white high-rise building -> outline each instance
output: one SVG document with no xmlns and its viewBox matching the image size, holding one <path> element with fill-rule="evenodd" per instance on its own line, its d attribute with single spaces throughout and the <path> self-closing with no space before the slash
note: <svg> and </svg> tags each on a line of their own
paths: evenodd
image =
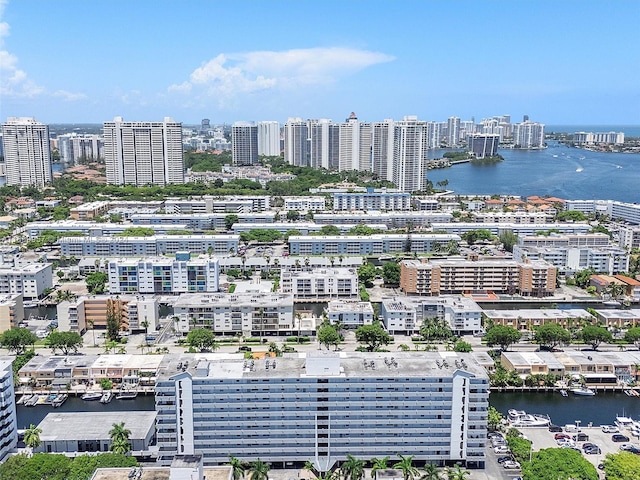
<svg viewBox="0 0 640 480">
<path fill-rule="evenodd" d="M 339 138 L 339 127 L 333 124 L 330 119 L 321 119 L 317 120 L 308 120 L 308 128 L 310 140 L 310 165 L 314 168 L 319 168 L 330 169 L 337 160 L 338 156 Z"/>
<path fill-rule="evenodd" d="M 182 124 L 169 117 L 165 117 L 163 122 L 125 122 L 122 117 L 115 117 L 114 121 L 104 123 L 104 149 L 107 179 L 109 184 L 156 185 L 164 185 L 174 183 L 184 183 L 184 165 L 182 145 Z"/>
<path fill-rule="evenodd" d="M 80 135 L 73 133 L 58 136 L 58 149 L 60 153 L 60 157 L 62 162 L 67 164 L 75 162 L 82 159 L 97 159 L 104 156 L 104 142 L 101 136 L 97 135 Z"/>
<path fill-rule="evenodd" d="M 447 124 L 447 142 L 450 147 L 456 146 L 459 144 L 460 136 L 460 117 L 449 117 Z"/>
<path fill-rule="evenodd" d="M 353 112 L 351 115 L 344 123 L 339 124 L 339 170 L 343 171 L 358 170 L 360 162 L 360 125 L 357 118 Z"/>
<path fill-rule="evenodd" d="M 271 156 L 279 156 L 281 152 L 280 137 L 280 126 L 278 121 L 262 121 L 257 123 L 258 133 L 258 155 Z"/>
<path fill-rule="evenodd" d="M 393 181 L 399 190 L 405 192 L 411 192 L 423 190 L 426 182 L 426 173 L 427 127 L 426 122 L 417 120 L 417 116 L 405 116 L 403 120 L 395 123 L 393 171 Z"/>
<path fill-rule="evenodd" d="M 303 121 L 301 117 L 290 117 L 284 125 L 284 157 L 286 162 L 292 165 L 299 166 L 310 166 L 309 151 L 309 129 L 307 123 Z"/>
<path fill-rule="evenodd" d="M 545 144 L 544 139 L 544 124 L 528 121 L 526 121 L 514 125 L 513 138 L 514 145 L 520 148 L 527 149 L 543 148 Z"/>
<path fill-rule="evenodd" d="M 372 124 L 372 161 L 372 171 L 382 180 L 393 181 L 394 123 L 393 119 L 386 119 L 382 122 L 376 122 Z"/>
<path fill-rule="evenodd" d="M 48 125 L 38 122 L 33 117 L 9 117 L 2 127 L 2 139 L 6 168 L 6 185 L 35 186 L 43 187 L 52 180 L 51 158 Z"/>
<path fill-rule="evenodd" d="M 232 127 L 232 156 L 234 165 L 254 165 L 258 164 L 258 128 L 255 124 L 247 122 L 236 122 Z"/>
<path fill-rule="evenodd" d="M 0 437 L 2 440 L 0 443 L 0 462 L 4 462 L 8 455 L 16 448 L 18 439 L 17 422 L 14 387 L 14 375 L 12 367 L 12 362 L 16 359 L 8 356 L 0 357 Z"/>
</svg>

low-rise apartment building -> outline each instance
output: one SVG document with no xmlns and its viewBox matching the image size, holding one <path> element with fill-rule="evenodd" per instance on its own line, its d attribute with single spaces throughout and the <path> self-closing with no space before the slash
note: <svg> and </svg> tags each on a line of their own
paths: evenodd
<svg viewBox="0 0 640 480">
<path fill-rule="evenodd" d="M 95 201 L 97 202 L 84 203 L 70 209 L 70 215 L 71 219 L 76 220 L 92 220 L 103 215 L 110 207 L 110 202 L 106 201 Z"/>
<path fill-rule="evenodd" d="M 411 234 L 378 234 L 363 236 L 289 236 L 289 252 L 294 255 L 358 255 L 400 253 L 429 253 L 445 250 L 451 243 L 458 244 L 461 238 L 457 235 L 426 233 L 415 233 Z"/>
<path fill-rule="evenodd" d="M 202 454 L 205 465 L 227 464 L 230 455 L 244 462 L 258 458 L 271 464 L 299 468 L 308 460 L 320 471 L 327 471 L 350 454 L 357 458 L 383 457 L 396 450 L 412 456 L 414 461 L 441 465 L 460 462 L 470 468 L 484 468 L 485 460 L 489 382 L 487 374 L 471 355 L 452 352 L 374 353 L 328 352 L 324 351 L 253 360 L 214 354 L 166 355 L 156 385 L 157 434 L 160 463 L 169 463 L 175 454 Z"/>
<path fill-rule="evenodd" d="M 557 267 L 559 272 L 570 274 L 586 269 L 592 269 L 597 272 L 612 273 L 628 271 L 629 267 L 629 256 L 625 250 L 616 246 L 596 247 L 540 247 L 513 245 L 513 258 L 518 259 L 543 260 Z"/>
<path fill-rule="evenodd" d="M 527 309 L 505 310 L 484 310 L 484 315 L 496 325 L 509 326 L 521 331 L 527 331 L 532 332 L 538 326 L 550 323 L 555 323 L 565 328 L 580 327 L 584 324 L 595 324 L 595 319 L 590 313 L 583 309 L 560 309 L 546 308 L 544 309 Z"/>
<path fill-rule="evenodd" d="M 333 202 L 332 210 L 336 211 L 404 211 L 412 209 L 411 202 L 411 194 L 406 192 L 392 191 L 376 191 L 371 188 L 371 191 L 363 192 L 336 192 L 332 194 Z"/>
<path fill-rule="evenodd" d="M 22 294 L 6 294 L 4 295 L 0 295 L 0 333 L 18 326 L 24 319 L 24 307 Z"/>
<path fill-rule="evenodd" d="M 591 233 L 583 234 L 561 235 L 554 232 L 549 235 L 532 235 L 519 237 L 517 244 L 522 247 L 606 247 L 612 245 L 608 235 L 603 233 Z"/>
<path fill-rule="evenodd" d="M 338 300 L 328 301 L 327 312 L 327 317 L 332 324 L 339 322 L 344 328 L 355 329 L 361 326 L 372 324 L 374 319 L 374 312 L 372 304 L 368 302 L 352 301 Z"/>
<path fill-rule="evenodd" d="M 481 291 L 490 291 L 496 293 L 541 297 L 553 295 L 556 287 L 556 268 L 545 261 L 532 261 L 521 263 L 514 260 L 503 260 L 499 259 L 485 260 L 441 259 L 434 260 L 425 259 L 421 260 L 405 260 L 400 263 L 401 269 L 400 287 L 406 294 L 431 295 L 471 293 Z"/>
<path fill-rule="evenodd" d="M 23 299 L 32 300 L 36 300 L 42 298 L 46 290 L 52 288 L 52 263 L 33 263 L 18 267 L 10 267 L 0 268 L 0 295 L 22 295 Z"/>
<path fill-rule="evenodd" d="M 314 222 L 321 225 L 346 224 L 356 225 L 370 222 L 386 224 L 389 229 L 405 228 L 409 226 L 413 228 L 428 227 L 435 223 L 441 224 L 451 222 L 453 217 L 451 213 L 442 212 L 420 211 L 397 211 L 379 212 L 367 211 L 343 213 L 339 212 L 319 213 L 314 214 Z"/>
<path fill-rule="evenodd" d="M 30 239 L 36 238 L 46 231 L 51 230 L 65 234 L 68 233 L 80 233 L 86 236 L 109 236 L 122 234 L 125 230 L 130 229 L 133 225 L 129 224 L 67 220 L 55 222 L 35 222 L 27 224 L 25 227 Z M 152 229 L 156 234 L 161 235 L 165 234 L 169 231 L 188 231 L 188 225 L 178 223 L 167 225 L 149 225 L 148 228 Z"/>
<path fill-rule="evenodd" d="M 215 294 L 182 294 L 174 304 L 174 313 L 176 318 L 174 325 L 175 330 L 182 334 L 187 334 L 191 328 L 210 328 L 215 334 L 226 335 L 236 335 L 243 334 L 250 336 L 292 335 L 296 333 L 296 327 L 293 316 L 293 295 L 286 293 L 219 293 Z"/>
<path fill-rule="evenodd" d="M 282 293 L 292 294 L 296 300 L 302 300 L 306 299 L 311 300 L 341 298 L 356 298 L 359 294 L 358 277 L 356 268 L 322 268 L 320 269 L 282 271 L 280 279 L 280 289 Z"/>
<path fill-rule="evenodd" d="M 448 233 L 461 235 L 467 232 L 482 229 L 488 230 L 494 235 L 500 235 L 506 232 L 511 232 L 519 236 L 531 236 L 538 232 L 558 231 L 567 234 L 584 234 L 589 232 L 592 228 L 589 224 L 571 223 L 555 223 L 533 224 L 503 223 L 471 223 L 467 222 L 453 223 L 434 223 L 431 226 L 433 231 L 440 231 Z"/>
<path fill-rule="evenodd" d="M 174 225 L 185 225 L 192 230 L 203 231 L 208 231 L 212 230 L 225 231 L 227 230 L 226 220 L 230 213 L 173 213 L 171 214 L 137 214 L 131 215 L 131 221 L 135 226 Z M 237 218 L 237 223 L 246 224 L 270 224 L 274 222 L 276 212 L 254 212 L 252 213 L 242 213 L 234 214 Z"/>
<path fill-rule="evenodd" d="M 289 211 L 293 210 L 298 211 L 324 211 L 326 207 L 326 198 L 323 196 L 302 196 L 300 197 L 292 196 L 283 197 L 284 204 L 283 207 L 285 211 Z"/>
</svg>

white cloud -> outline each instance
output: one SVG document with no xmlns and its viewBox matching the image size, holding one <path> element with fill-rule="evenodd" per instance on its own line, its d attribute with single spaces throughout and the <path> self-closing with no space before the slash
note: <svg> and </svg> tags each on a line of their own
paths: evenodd
<svg viewBox="0 0 640 480">
<path fill-rule="evenodd" d="M 390 62 L 395 58 L 383 53 L 346 48 L 325 48 L 297 49 L 283 51 L 259 51 L 243 53 L 220 54 L 194 70 L 187 81 L 169 86 L 169 92 L 217 98 L 221 103 L 238 95 L 268 90 L 290 90 L 306 86 L 333 83 L 339 79 L 376 64 Z"/>
<path fill-rule="evenodd" d="M 54 98 L 55 97 L 64 98 L 62 99 L 69 101 L 74 101 L 86 99 L 87 97 L 85 94 L 81 93 L 75 93 L 69 92 L 65 90 L 59 90 L 53 93 Z"/>
</svg>

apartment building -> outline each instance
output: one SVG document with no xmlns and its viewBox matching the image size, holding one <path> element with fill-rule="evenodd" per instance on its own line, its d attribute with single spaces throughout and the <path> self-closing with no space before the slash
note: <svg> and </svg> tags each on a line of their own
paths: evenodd
<svg viewBox="0 0 640 480">
<path fill-rule="evenodd" d="M 402 121 L 394 122 L 394 144 L 393 167 L 393 181 L 400 191 L 409 193 L 423 190 L 426 183 L 426 174 L 427 170 L 426 153 L 428 146 L 426 122 L 418 120 L 416 116 L 405 116 Z"/>
<path fill-rule="evenodd" d="M 603 233 L 592 233 L 572 235 L 562 235 L 552 232 L 549 236 L 545 235 L 523 236 L 519 237 L 517 244 L 522 247 L 608 247 L 611 243 L 609 236 Z"/>
<path fill-rule="evenodd" d="M 569 223 L 520 224 L 516 223 L 502 223 L 498 222 L 492 223 L 471 223 L 467 222 L 453 223 L 438 223 L 434 222 L 431 226 L 434 231 L 441 231 L 460 235 L 472 230 L 484 229 L 488 230 L 494 235 L 498 235 L 509 231 L 519 236 L 530 236 L 534 235 L 538 232 L 559 232 L 563 234 L 587 234 L 592 228 L 589 224 Z"/>
<path fill-rule="evenodd" d="M 139 186 L 150 185 L 163 185 L 184 182 L 184 165 L 182 143 L 182 124 L 166 116 L 162 122 L 125 122 L 122 117 L 115 117 L 113 122 L 104 122 L 104 152 L 106 168 L 107 183 L 119 185 L 128 184 Z"/>
<path fill-rule="evenodd" d="M 491 212 L 474 212 L 473 215 L 475 221 L 479 223 L 503 223 L 526 224 L 542 224 L 553 223 L 555 216 L 555 211 L 551 212 L 507 212 L 493 211 Z"/>
<path fill-rule="evenodd" d="M 137 214 L 131 215 L 131 222 L 135 225 L 143 226 L 162 225 L 185 225 L 189 228 L 195 230 L 212 230 L 227 231 L 226 218 L 230 213 L 175 213 L 157 214 Z M 239 224 L 272 223 L 275 217 L 275 212 L 253 212 L 249 213 L 236 213 Z"/>
<path fill-rule="evenodd" d="M 373 210 L 378 211 L 404 211 L 411 210 L 411 197 L 410 193 L 394 191 L 376 191 L 371 189 L 365 193 L 356 192 L 346 193 L 339 192 L 332 194 L 333 202 L 332 210 L 337 211 L 369 211 Z"/>
<path fill-rule="evenodd" d="M 167 214 L 193 214 L 216 213 L 225 213 L 246 214 L 254 212 L 261 212 L 270 208 L 270 197 L 265 195 L 252 197 L 248 196 L 237 197 L 229 196 L 224 197 L 204 196 L 196 198 L 183 199 L 179 198 L 167 198 L 164 202 L 164 209 Z"/>
<path fill-rule="evenodd" d="M 83 221 L 92 220 L 105 214 L 109 209 L 111 204 L 107 201 L 96 201 L 94 202 L 84 203 L 70 209 L 70 219 L 77 220 Z"/>
<path fill-rule="evenodd" d="M 545 125 L 543 124 L 526 120 L 521 123 L 517 123 L 513 125 L 513 142 L 516 147 L 526 149 L 533 149 L 544 148 L 545 144 L 544 139 L 545 135 L 544 130 Z"/>
<path fill-rule="evenodd" d="M 125 256 L 152 257 L 167 254 L 174 254 L 178 252 L 187 251 L 193 254 L 202 254 L 227 255 L 231 252 L 237 252 L 239 241 L 239 235 L 157 235 L 148 237 L 64 237 L 59 240 L 61 254 L 68 256 L 82 257 L 86 256 L 101 257 L 121 257 Z"/>
<path fill-rule="evenodd" d="M 622 145 L 624 142 L 625 136 L 624 132 L 616 132 L 612 131 L 610 132 L 574 132 L 572 141 L 577 145 L 611 144 L 616 145 Z"/>
<path fill-rule="evenodd" d="M 471 354 L 426 352 L 410 353 L 353 353 L 324 351 L 255 360 L 247 360 L 211 354 L 165 355 L 156 385 L 157 434 L 160 464 L 169 463 L 175 454 L 200 454 L 206 465 L 226 464 L 230 455 L 242 461 L 258 458 L 273 465 L 297 469 L 310 460 L 319 471 L 327 471 L 350 455 L 359 458 L 382 457 L 396 451 L 412 456 L 414 461 L 439 465 L 461 463 L 470 468 L 484 468 L 485 460 L 489 382 L 487 375 Z"/>
<path fill-rule="evenodd" d="M 354 255 L 400 253 L 430 253 L 446 249 L 451 242 L 457 244 L 460 240 L 459 235 L 435 234 L 427 233 L 423 234 L 378 234 L 363 236 L 289 236 L 289 250 L 291 254 L 298 255 Z"/>
<path fill-rule="evenodd" d="M 628 271 L 629 265 L 629 254 L 623 249 L 615 246 L 601 247 L 541 247 L 514 245 L 513 250 L 513 258 L 518 259 L 543 260 L 557 267 L 560 272 L 571 274 L 584 269 L 592 269 L 597 272 L 601 272 L 610 274 Z"/>
<path fill-rule="evenodd" d="M 296 270 L 282 271 L 280 279 L 280 288 L 282 292 L 291 294 L 297 299 L 320 299 L 343 298 L 354 298 L 359 295 L 359 291 L 357 270 L 353 268 L 317 268 L 306 271 Z"/>
<path fill-rule="evenodd" d="M 271 156 L 279 156 L 281 153 L 280 124 L 276 121 L 261 121 L 257 123 L 258 145 L 258 155 Z"/>
<path fill-rule="evenodd" d="M 96 160 L 104 157 L 104 140 L 100 135 L 71 133 L 57 136 L 59 154 L 61 161 L 66 164 L 72 164 L 79 160 Z"/>
<path fill-rule="evenodd" d="M 634 248 L 640 249 L 640 226 L 622 226 L 619 231 L 619 240 L 620 246 L 630 250 Z"/>
<path fill-rule="evenodd" d="M 214 294 L 182 294 L 174 304 L 174 313 L 177 318 L 174 324 L 176 331 L 185 335 L 193 328 L 207 328 L 220 335 L 275 336 L 296 334 L 293 312 L 293 295 L 286 293 L 218 293 Z"/>
<path fill-rule="evenodd" d="M 0 268 L 0 295 L 22 295 L 23 299 L 32 300 L 43 298 L 45 290 L 52 288 L 53 284 L 52 279 L 52 263 L 38 263 L 36 264 L 29 264 L 18 267 L 12 267 Z"/>
<path fill-rule="evenodd" d="M 0 463 L 5 461 L 17 446 L 18 437 L 14 385 L 14 375 L 12 365 L 15 358 L 7 356 L 0 357 Z"/>
<path fill-rule="evenodd" d="M 117 296 L 105 295 L 98 296 L 82 296 L 72 301 L 63 301 L 56 306 L 59 327 L 60 331 L 73 331 L 83 334 L 89 329 L 105 330 L 107 326 L 107 316 L 111 314 L 116 315 L 121 323 L 121 332 L 155 331 L 159 324 L 159 308 L 157 300 L 150 296 L 136 295 L 121 295 Z"/>
<path fill-rule="evenodd" d="M 232 127 L 232 157 L 234 165 L 253 165 L 258 164 L 258 126 L 253 123 L 247 122 L 235 122 Z"/>
<path fill-rule="evenodd" d="M 401 274 L 400 287 L 406 294 L 431 295 L 471 293 L 481 291 L 488 291 L 497 293 L 541 297 L 553 295 L 556 285 L 556 268 L 544 261 L 532 261 L 528 263 L 520 263 L 514 260 L 465 260 L 447 259 L 431 260 L 405 260 L 401 262 Z"/>
<path fill-rule="evenodd" d="M 41 235 L 43 232 L 53 230 L 64 234 L 71 233 L 80 233 L 86 236 L 106 236 L 119 235 L 133 226 L 130 224 L 102 222 L 81 221 L 71 220 L 61 220 L 63 221 L 41 222 L 34 222 L 28 223 L 25 227 L 30 239 L 34 239 Z M 181 231 L 188 232 L 188 226 L 184 224 L 179 224 L 159 225 L 149 225 L 149 228 L 159 235 L 167 234 L 168 231 L 176 232 Z"/>
<path fill-rule="evenodd" d="M 2 124 L 0 130 L 2 134 L 1 140 L 6 172 L 6 186 L 17 185 L 23 187 L 34 186 L 43 187 L 52 181 L 51 154 L 48 125 L 37 121 L 31 117 L 8 117 L 6 122 Z"/>
<path fill-rule="evenodd" d="M 564 328 L 577 327 L 581 325 L 585 322 L 590 323 L 595 323 L 595 319 L 590 313 L 583 309 L 561 309 L 546 308 L 544 309 L 527 309 L 505 310 L 484 310 L 484 315 L 493 322 L 498 325 L 507 326 L 512 327 L 521 331 L 528 331 L 533 332 L 536 327 L 550 323 L 558 324 Z"/>
<path fill-rule="evenodd" d="M 390 211 L 384 212 L 363 211 L 359 212 L 336 212 L 318 213 L 314 214 L 314 222 L 321 225 L 346 224 L 357 225 L 363 223 L 369 223 L 373 222 L 386 224 L 388 228 L 392 229 L 412 227 L 411 228 L 429 227 L 435 224 L 439 225 L 451 222 L 452 218 L 451 213 L 444 212 L 422 211 L 415 212 L 411 211 Z M 475 229 L 484 227 L 479 227 L 474 223 Z M 458 233 L 456 232 L 447 232 L 450 233 Z"/>
<path fill-rule="evenodd" d="M 4 295 L 0 295 L 0 333 L 18 326 L 24 319 L 24 307 L 22 298 L 22 294 L 8 294 Z"/>
<path fill-rule="evenodd" d="M 322 196 L 305 196 L 303 197 L 284 197 L 284 210 L 288 211 L 292 210 L 313 211 L 321 211 L 325 210 L 326 204 L 326 198 Z"/>
<path fill-rule="evenodd" d="M 175 258 L 159 257 L 151 257 L 139 259 L 124 258 L 109 261 L 107 272 L 109 276 L 108 287 L 111 294 L 131 293 L 156 294 L 171 294 L 205 292 L 217 292 L 219 288 L 219 275 L 220 271 L 218 259 L 205 257 L 191 258 L 188 253 L 178 253 Z"/>
<path fill-rule="evenodd" d="M 344 328 L 355 329 L 361 326 L 373 324 L 374 314 L 372 303 L 368 302 L 337 300 L 333 300 L 328 303 L 326 312 L 329 320 L 333 324 L 339 322 Z"/>
</svg>

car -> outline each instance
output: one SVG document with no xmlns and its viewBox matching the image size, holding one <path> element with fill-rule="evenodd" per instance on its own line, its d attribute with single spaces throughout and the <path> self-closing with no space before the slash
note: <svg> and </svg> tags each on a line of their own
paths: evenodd
<svg viewBox="0 0 640 480">
<path fill-rule="evenodd" d="M 626 436 L 621 434 L 614 434 L 613 436 L 612 434 L 611 440 L 614 442 L 629 442 L 629 437 Z"/>
<path fill-rule="evenodd" d="M 491 432 L 487 433 L 487 439 L 492 439 L 497 437 L 501 438 L 505 438 L 504 437 L 501 433 L 497 432 Z"/>
<path fill-rule="evenodd" d="M 600 448 L 596 446 L 595 447 L 583 448 L 584 453 L 587 454 L 593 454 L 600 455 L 602 452 Z"/>
<path fill-rule="evenodd" d="M 569 439 L 561 439 L 556 441 L 559 447 L 572 448 L 576 448 L 576 443 Z"/>
<path fill-rule="evenodd" d="M 498 463 L 503 463 L 507 461 L 512 461 L 514 460 L 513 457 L 509 456 L 500 456 L 502 457 L 498 457 L 497 460 Z"/>
<path fill-rule="evenodd" d="M 494 448 L 494 453 L 499 454 L 507 454 L 511 453 L 510 449 L 506 445 L 502 445 Z"/>
<path fill-rule="evenodd" d="M 521 467 L 520 463 L 516 461 L 507 461 L 503 463 L 503 468 L 506 469 L 520 469 Z"/>
<path fill-rule="evenodd" d="M 250 352 L 252 351 L 251 347 L 247 346 L 240 346 L 238 349 L 239 351 Z"/>
<path fill-rule="evenodd" d="M 579 433 L 581 432 L 581 428 L 575 425 L 567 424 L 564 428 L 565 432 L 570 433 Z"/>
<path fill-rule="evenodd" d="M 611 425 L 602 425 L 601 428 L 603 433 L 619 433 L 619 430 L 617 426 Z"/>
<path fill-rule="evenodd" d="M 596 444 L 588 442 L 585 442 L 582 447 L 584 449 L 593 448 L 595 447 L 599 447 Z"/>
<path fill-rule="evenodd" d="M 599 463 L 597 466 L 598 469 L 603 470 L 604 470 L 605 467 L 603 463 Z"/>
<path fill-rule="evenodd" d="M 580 434 L 573 435 L 572 439 L 575 441 L 580 442 L 587 441 L 589 440 L 589 436 L 587 434 L 583 433 L 578 433 Z"/>
<path fill-rule="evenodd" d="M 563 432 L 562 427 L 552 424 L 548 426 L 549 432 L 555 433 L 556 432 Z"/>
<path fill-rule="evenodd" d="M 567 434 L 563 433 L 558 433 L 554 435 L 554 439 L 556 440 L 563 439 L 568 439 L 572 438 Z"/>
</svg>

